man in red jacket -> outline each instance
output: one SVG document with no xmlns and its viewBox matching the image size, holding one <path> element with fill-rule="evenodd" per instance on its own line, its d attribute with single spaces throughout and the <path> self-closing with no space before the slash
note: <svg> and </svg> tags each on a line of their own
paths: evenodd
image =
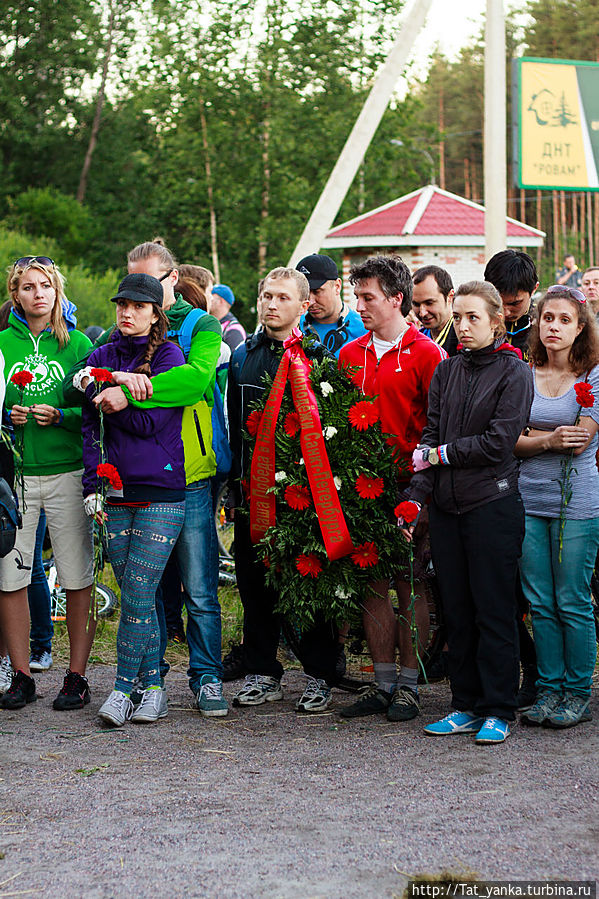
<svg viewBox="0 0 599 899">
<path fill-rule="evenodd" d="M 352 378 L 365 394 L 378 396 L 382 431 L 390 434 L 398 463 L 400 492 L 407 487 L 412 473 L 411 456 L 420 439 L 426 420 L 429 384 L 437 364 L 448 355 L 444 350 L 406 321 L 412 299 L 412 276 L 399 256 L 376 256 L 352 267 L 350 277 L 357 300 L 357 310 L 368 333 L 342 348 L 339 359 L 341 364 L 359 368 Z M 365 604 L 363 620 L 368 645 L 374 664 L 376 683 L 354 703 L 341 711 L 342 717 L 356 717 L 386 711 L 389 720 L 398 721 L 410 720 L 419 714 L 417 656 L 412 641 L 411 627 L 410 590 L 403 573 L 396 581 L 400 617 L 397 623 L 388 597 L 389 581 L 375 583 Z M 428 627 L 428 608 L 424 594 L 416 600 L 416 619 L 421 635 Z M 427 529 L 421 524 L 419 529 L 426 532 L 415 543 L 415 558 L 421 557 Z M 399 646 L 401 667 L 398 678 L 395 661 L 395 646 Z"/>
</svg>

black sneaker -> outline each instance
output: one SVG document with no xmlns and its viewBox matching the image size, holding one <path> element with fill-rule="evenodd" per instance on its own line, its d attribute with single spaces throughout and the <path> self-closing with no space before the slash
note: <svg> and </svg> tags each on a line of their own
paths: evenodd
<svg viewBox="0 0 599 899">
<path fill-rule="evenodd" d="M 233 644 L 230 650 L 222 660 L 223 670 L 222 681 L 227 682 L 239 679 L 247 674 L 247 670 L 244 663 L 243 654 L 243 646 L 240 644 Z"/>
<path fill-rule="evenodd" d="M 379 688 L 378 683 L 374 683 L 361 690 L 360 697 L 354 704 L 345 707 L 340 710 L 340 715 L 345 718 L 349 718 L 360 717 L 385 712 L 389 708 L 392 698 L 392 694 Z"/>
<path fill-rule="evenodd" d="M 418 695 L 410 687 L 403 685 L 396 690 L 393 694 L 390 705 L 387 711 L 387 719 L 390 721 L 405 721 L 412 720 L 420 714 L 420 704 Z"/>
<path fill-rule="evenodd" d="M 74 710 L 83 708 L 85 704 L 90 703 L 90 692 L 87 679 L 75 672 L 68 670 L 64 679 L 63 686 L 53 703 L 53 710 Z"/>
<path fill-rule="evenodd" d="M 0 699 L 0 707 L 6 709 L 21 709 L 27 704 L 37 700 L 35 682 L 33 678 L 26 675 L 23 671 L 19 670 L 14 673 L 10 687 Z"/>
<path fill-rule="evenodd" d="M 520 688 L 516 698 L 517 708 L 520 711 L 526 711 L 532 708 L 536 701 L 537 696 L 536 681 L 538 678 L 538 672 L 536 666 L 528 666 L 523 668 L 523 676 Z"/>
</svg>

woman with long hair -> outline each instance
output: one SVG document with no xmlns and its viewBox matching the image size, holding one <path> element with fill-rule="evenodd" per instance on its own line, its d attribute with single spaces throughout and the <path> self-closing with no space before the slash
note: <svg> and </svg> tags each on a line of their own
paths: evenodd
<svg viewBox="0 0 599 899">
<path fill-rule="evenodd" d="M 501 297 L 491 283 L 474 281 L 459 286 L 454 300 L 453 317 L 459 343 L 457 355 L 439 363 L 430 385 L 427 424 L 413 458 L 415 473 L 409 487 L 411 506 L 419 507 L 431 495 L 429 510 L 431 549 L 447 626 L 449 674 L 454 712 L 424 728 L 428 735 L 476 734 L 476 743 L 493 744 L 505 741 L 515 716 L 519 671 L 518 639 L 516 625 L 516 576 L 524 529 L 524 510 L 518 488 L 518 467 L 513 450 L 528 417 L 532 395 L 532 377 L 519 352 L 506 343 Z M 414 524 L 403 532 L 411 540 Z"/>
<path fill-rule="evenodd" d="M 87 385 L 83 414 L 84 464 L 83 488 L 86 511 L 100 523 L 107 521 L 109 558 L 121 590 L 121 616 L 117 637 L 117 670 L 114 689 L 99 710 L 100 718 L 113 725 L 122 726 L 129 717 L 140 724 L 155 721 L 167 715 L 166 691 L 161 684 L 159 661 L 160 632 L 156 611 L 155 595 L 162 573 L 181 531 L 185 512 L 185 470 L 181 435 L 182 407 L 142 409 L 131 406 L 104 417 L 104 452 L 108 464 L 114 466 L 122 483 L 122 494 L 108 494 L 104 503 L 99 482 L 98 464 L 101 456 L 99 411 L 102 406 L 102 382 Z M 163 290 L 159 280 L 147 274 L 130 274 L 124 278 L 115 297 L 117 325 L 108 343 L 94 350 L 88 360 L 94 374 L 95 367 L 154 376 L 184 362 L 182 350 L 166 339 L 168 321 L 163 310 Z M 143 692 L 140 702 L 134 712 L 130 693 L 139 684 Z"/>
<path fill-rule="evenodd" d="M 90 348 L 90 341 L 74 327 L 72 312 L 74 308 L 65 298 L 63 277 L 53 260 L 44 256 L 24 256 L 15 261 L 9 270 L 7 286 L 12 302 L 8 328 L 0 334 L 0 348 L 5 356 L 7 385 L 6 406 L 21 452 L 24 502 L 22 529 L 18 531 L 14 550 L 0 562 L 0 626 L 15 673 L 10 687 L 0 701 L 2 708 L 21 708 L 36 699 L 35 683 L 30 672 L 29 634 L 30 626 L 27 591 L 30 581 L 40 510 L 45 510 L 60 582 L 67 592 L 67 624 L 70 646 L 70 662 L 62 688 L 53 705 L 58 711 L 80 708 L 90 700 L 85 671 L 95 631 L 95 622 L 90 613 L 91 588 L 93 579 L 91 527 L 84 510 L 81 492 L 82 451 L 81 436 L 81 409 L 64 408 L 62 389 L 63 374 Z M 11 381 L 12 376 L 24 370 L 31 374 L 31 382 L 21 388 Z"/>
<path fill-rule="evenodd" d="M 538 659 L 537 699 L 534 705 L 520 717 L 523 724 L 563 729 L 591 719 L 589 705 L 596 654 L 596 641 L 590 582 L 599 545 L 599 478 L 595 458 L 598 446 L 599 400 L 599 331 L 592 309 L 579 289 L 556 285 L 549 288 L 537 305 L 537 318 L 532 327 L 529 352 L 534 374 L 534 398 L 528 424 L 517 444 L 516 454 L 521 457 L 520 486 L 526 513 L 526 530 L 520 567 L 523 589 L 531 605 L 533 630 Z"/>
</svg>

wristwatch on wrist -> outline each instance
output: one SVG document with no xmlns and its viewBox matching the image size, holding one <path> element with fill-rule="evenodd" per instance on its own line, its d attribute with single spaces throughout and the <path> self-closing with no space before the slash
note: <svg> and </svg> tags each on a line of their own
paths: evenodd
<svg viewBox="0 0 599 899">
<path fill-rule="evenodd" d="M 425 448 L 423 451 L 423 460 L 428 462 L 431 466 L 439 465 L 440 463 L 438 448 Z"/>
</svg>

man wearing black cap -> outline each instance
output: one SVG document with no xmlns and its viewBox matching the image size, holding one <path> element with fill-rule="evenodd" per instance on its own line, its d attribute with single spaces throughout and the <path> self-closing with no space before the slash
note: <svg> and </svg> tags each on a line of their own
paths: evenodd
<svg viewBox="0 0 599 899">
<path fill-rule="evenodd" d="M 329 256 L 322 254 L 312 254 L 301 259 L 296 268 L 307 277 L 310 288 L 310 297 L 308 311 L 300 320 L 300 327 L 304 333 L 312 333 L 332 353 L 337 356 L 344 345 L 363 335 L 365 330 L 360 317 L 355 310 L 350 309 L 341 299 L 341 284 L 336 263 Z"/>
</svg>

